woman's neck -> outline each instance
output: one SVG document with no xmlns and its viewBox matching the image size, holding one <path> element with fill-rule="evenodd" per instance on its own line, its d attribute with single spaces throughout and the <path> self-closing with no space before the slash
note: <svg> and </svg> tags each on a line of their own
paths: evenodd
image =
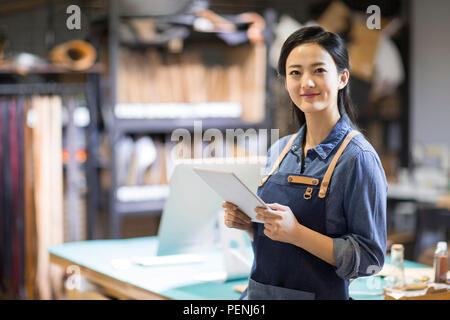
<svg viewBox="0 0 450 320">
<path fill-rule="evenodd" d="M 305 151 L 310 148 L 312 148 L 321 143 L 330 133 L 334 127 L 341 117 L 337 108 L 327 108 L 319 112 L 309 113 L 305 113 L 306 125 Z"/>
</svg>

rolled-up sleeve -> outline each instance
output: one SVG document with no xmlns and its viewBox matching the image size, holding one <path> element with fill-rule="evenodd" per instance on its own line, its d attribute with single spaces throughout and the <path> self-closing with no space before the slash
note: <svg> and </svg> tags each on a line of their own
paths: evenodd
<svg viewBox="0 0 450 320">
<path fill-rule="evenodd" d="M 347 234 L 333 239 L 334 249 L 334 255 L 336 263 L 336 272 L 339 277 L 346 279 L 372 275 L 380 271 L 384 263 L 386 248 L 386 226 L 387 184 L 385 174 L 377 155 L 370 151 L 361 151 L 353 160 L 345 185 L 343 206 L 347 227 Z"/>
</svg>

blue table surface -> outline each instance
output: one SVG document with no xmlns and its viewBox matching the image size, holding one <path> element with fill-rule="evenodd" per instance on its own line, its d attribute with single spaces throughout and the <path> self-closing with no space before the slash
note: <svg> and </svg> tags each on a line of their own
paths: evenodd
<svg viewBox="0 0 450 320">
<path fill-rule="evenodd" d="M 48 251 L 52 254 L 70 261 L 78 265 L 103 274 L 107 276 L 172 299 L 183 300 L 237 300 L 240 295 L 233 286 L 247 284 L 247 278 L 224 282 L 199 280 L 200 276 L 223 270 L 223 256 L 219 251 L 211 253 L 206 262 L 180 265 L 162 266 L 141 266 L 131 262 L 135 259 L 156 255 L 158 237 L 142 237 L 137 238 L 114 240 L 92 240 L 76 242 L 69 242 L 49 247 Z M 362 299 L 366 300 L 383 299 L 382 293 L 385 280 L 381 277 L 364 277 L 352 281 L 350 285 L 350 296 L 354 299 Z M 115 268 L 111 262 L 116 259 L 130 262 L 126 268 Z M 405 268 L 426 268 L 427 266 L 409 261 L 405 261 Z M 385 262 L 389 264 L 389 256 Z"/>
</svg>

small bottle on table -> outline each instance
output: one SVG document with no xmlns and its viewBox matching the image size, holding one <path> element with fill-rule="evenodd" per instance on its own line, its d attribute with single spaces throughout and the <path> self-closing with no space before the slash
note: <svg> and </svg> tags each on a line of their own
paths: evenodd
<svg viewBox="0 0 450 320">
<path fill-rule="evenodd" d="M 434 282 L 437 283 L 445 283 L 447 282 L 448 260 L 447 243 L 445 242 L 438 242 L 436 250 L 434 255 L 434 259 L 433 264 L 435 277 Z"/>
<path fill-rule="evenodd" d="M 388 287 L 392 289 L 400 289 L 405 286 L 404 263 L 404 246 L 401 244 L 393 244 L 391 248 L 391 259 L 390 263 L 392 267 L 390 274 L 387 280 L 388 282 Z"/>
</svg>

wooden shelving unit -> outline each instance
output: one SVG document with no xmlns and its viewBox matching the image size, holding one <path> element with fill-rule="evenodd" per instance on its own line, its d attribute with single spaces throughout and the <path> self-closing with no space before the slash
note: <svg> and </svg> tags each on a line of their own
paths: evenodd
<svg viewBox="0 0 450 320">
<path fill-rule="evenodd" d="M 265 86 L 264 119 L 257 122 L 251 122 L 238 118 L 205 118 L 199 119 L 189 118 L 145 119 L 119 119 L 114 114 L 115 107 L 118 103 L 118 77 L 120 60 L 119 51 L 121 47 L 125 47 L 129 50 L 143 50 L 156 47 L 156 45 L 127 43 L 119 39 L 118 30 L 121 19 L 130 17 L 121 17 L 118 11 L 118 4 L 116 0 L 110 1 L 108 21 L 108 58 L 109 62 L 108 71 L 109 78 L 108 83 L 109 94 L 108 101 L 108 110 L 103 114 L 107 114 L 109 123 L 105 124 L 110 144 L 110 160 L 108 165 L 111 175 L 108 205 L 109 223 L 109 233 L 111 238 L 120 238 L 121 221 L 123 217 L 131 215 L 160 215 L 164 206 L 164 199 L 141 201 L 120 202 L 116 195 L 119 187 L 117 179 L 117 170 L 115 146 L 122 136 L 132 134 L 166 135 L 178 128 L 194 131 L 194 120 L 202 120 L 202 129 L 215 128 L 222 130 L 236 128 L 249 129 L 270 128 L 271 124 L 269 88 L 269 82 L 267 78 L 272 74 L 269 70 L 268 63 L 264 65 Z M 208 43 L 220 40 L 213 34 L 198 34 L 201 39 L 209 38 Z M 266 21 L 268 29 L 273 21 Z M 268 45 L 273 39 L 266 39 Z M 185 41 L 189 44 L 189 38 Z"/>
</svg>

